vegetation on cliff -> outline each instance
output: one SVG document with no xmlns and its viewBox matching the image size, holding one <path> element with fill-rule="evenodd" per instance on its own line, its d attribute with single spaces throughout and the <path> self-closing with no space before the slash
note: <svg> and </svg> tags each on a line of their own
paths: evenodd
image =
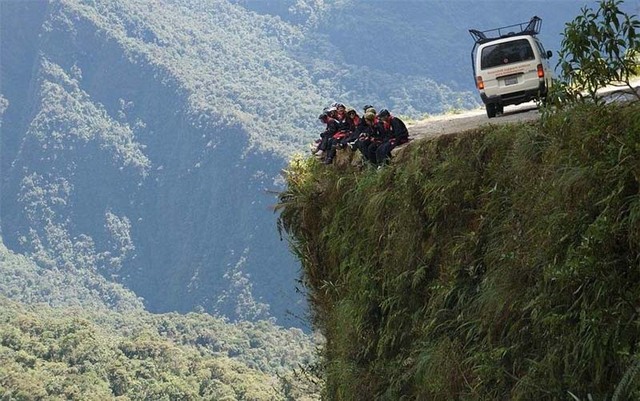
<svg viewBox="0 0 640 401">
<path fill-rule="evenodd" d="M 640 103 L 623 106 L 576 104 L 545 118 L 542 123 L 483 127 L 476 130 L 412 144 L 397 156 L 396 162 L 381 170 L 325 167 L 312 160 L 294 159 L 287 173 L 288 189 L 281 194 L 280 226 L 290 235 L 293 249 L 303 264 L 303 276 L 313 312 L 314 323 L 328 339 L 324 354 L 327 398 L 339 400 L 360 400 L 364 394 L 382 399 L 467 399 L 496 400 L 566 399 L 570 397 L 632 399 L 640 396 L 640 322 L 637 303 L 640 291 Z"/>
<path fill-rule="evenodd" d="M 325 396 L 331 400 L 466 399 L 481 400 L 640 399 L 640 323 L 638 302 L 640 291 L 640 102 L 606 105 L 596 95 L 597 89 L 616 80 L 631 88 L 629 77 L 637 70 L 638 20 L 620 11 L 621 0 L 601 0 L 597 12 L 587 8 L 566 27 L 560 61 L 563 81 L 556 85 L 539 122 L 498 126 L 488 125 L 466 132 L 417 142 L 399 152 L 394 163 L 381 170 L 344 165 L 329 169 L 313 160 L 294 159 L 286 173 L 288 189 L 280 194 L 280 229 L 289 234 L 293 251 L 303 263 L 303 277 L 316 326 L 327 338 L 322 372 L 326 378 Z M 594 58 L 608 68 L 593 68 Z"/>
</svg>

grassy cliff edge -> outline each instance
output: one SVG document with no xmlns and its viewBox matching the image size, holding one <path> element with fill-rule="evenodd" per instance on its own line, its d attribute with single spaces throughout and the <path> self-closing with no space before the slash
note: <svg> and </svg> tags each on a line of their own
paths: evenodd
<svg viewBox="0 0 640 401">
<path fill-rule="evenodd" d="M 314 325 L 328 338 L 324 354 L 327 398 L 334 400 L 383 399 L 481 400 L 636 399 L 640 396 L 640 317 L 640 103 L 621 106 L 576 105 L 533 124 L 498 126 L 487 125 L 476 130 L 414 143 L 398 154 L 392 164 L 383 170 L 325 167 L 310 159 L 293 159 L 286 175 L 289 187 L 280 195 L 280 226 L 289 236 L 293 250 L 302 262 L 302 278 L 312 307 Z"/>
</svg>

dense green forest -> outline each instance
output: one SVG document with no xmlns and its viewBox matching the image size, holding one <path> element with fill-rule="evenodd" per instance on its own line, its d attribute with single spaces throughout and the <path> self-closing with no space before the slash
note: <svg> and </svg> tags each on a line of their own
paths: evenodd
<svg viewBox="0 0 640 401">
<path fill-rule="evenodd" d="M 275 124 L 272 128 L 242 126 L 238 113 L 249 123 L 269 125 L 268 119 L 247 118 L 242 110 L 269 108 L 265 90 L 244 91 L 249 77 L 270 74 L 261 63 L 277 55 L 278 42 L 268 46 L 256 42 L 264 32 L 249 27 L 241 8 L 214 1 L 205 10 L 190 2 L 170 3 L 162 13 L 147 3 L 58 1 L 54 2 L 2 2 L 2 90 L 4 100 L 2 119 L 2 234 L 6 246 L 35 260 L 41 268 L 90 269 L 137 292 L 151 311 L 203 309 L 235 319 L 276 317 L 285 325 L 299 325 L 287 313 L 303 314 L 303 299 L 295 292 L 296 267 L 276 234 L 275 217 L 268 208 L 275 200 L 266 191 L 273 188 L 282 160 L 274 149 L 269 135 L 292 135 L 277 142 L 291 147 L 296 132 L 290 120 L 274 115 Z M 286 100 L 291 93 L 321 104 L 321 98 L 305 90 L 304 75 L 298 67 L 273 62 L 274 86 L 289 92 L 279 97 Z M 225 30 L 237 16 L 238 30 Z M 259 147 L 253 134 L 260 134 L 263 141 Z M 240 73 L 232 77 L 223 75 L 222 71 Z M 213 45 L 218 41 L 226 43 L 219 48 Z"/>
<path fill-rule="evenodd" d="M 143 309 L 142 300 L 119 284 L 109 281 L 95 271 L 87 269 L 80 270 L 72 269 L 49 269 L 39 266 L 31 259 L 11 251 L 6 248 L 0 237 L 0 295 L 7 297 L 16 302 L 27 304 L 47 304 L 53 307 L 76 307 L 91 310 L 108 310 L 120 312 L 125 312 Z"/>
<path fill-rule="evenodd" d="M 89 271 L 64 271 L 40 268 L 27 258 L 9 251 L 0 242 L 0 400 L 249 400 L 316 400 L 319 392 L 320 379 L 302 373 L 315 365 L 317 348 L 322 346 L 321 339 L 312 337 L 295 328 L 285 329 L 268 320 L 231 324 L 228 320 L 202 313 L 178 314 L 152 314 L 144 310 L 141 302 L 129 291 Z"/>
<path fill-rule="evenodd" d="M 327 338 L 325 352 L 328 400 L 360 400 L 365 393 L 384 400 L 408 399 L 547 400 L 570 399 L 570 393 L 581 399 L 637 399 L 640 395 L 639 322 L 636 303 L 640 294 L 640 153 L 640 102 L 628 106 L 580 104 L 544 118 L 540 123 L 493 126 L 413 144 L 397 155 L 396 162 L 383 169 L 351 167 L 328 168 L 314 160 L 294 160 L 288 172 L 288 189 L 281 194 L 281 226 L 290 234 L 293 248 L 301 261 L 313 311 L 313 322 Z"/>
<path fill-rule="evenodd" d="M 299 329 L 283 330 L 266 321 L 236 325 L 202 314 L 177 314 L 153 315 L 141 310 L 117 313 L 106 310 L 79 308 L 52 308 L 43 304 L 25 305 L 0 297 L 0 400 L 170 400 L 314 400 L 319 392 L 316 383 L 300 375 L 299 364 L 312 364 L 314 356 L 314 346 Z"/>
</svg>

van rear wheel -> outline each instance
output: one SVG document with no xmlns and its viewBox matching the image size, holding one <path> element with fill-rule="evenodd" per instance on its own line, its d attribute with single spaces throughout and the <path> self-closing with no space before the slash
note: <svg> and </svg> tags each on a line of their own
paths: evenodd
<svg viewBox="0 0 640 401">
<path fill-rule="evenodd" d="M 492 118 L 496 116 L 496 104 L 486 104 L 486 111 L 488 118 Z"/>
</svg>

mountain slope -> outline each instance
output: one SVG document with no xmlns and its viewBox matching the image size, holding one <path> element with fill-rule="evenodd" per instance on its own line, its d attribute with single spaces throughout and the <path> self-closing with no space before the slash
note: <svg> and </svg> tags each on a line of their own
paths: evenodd
<svg viewBox="0 0 640 401">
<path fill-rule="evenodd" d="M 295 376 L 293 369 L 313 362 L 312 344 L 299 329 L 284 330 L 265 321 L 253 324 L 232 325 L 222 320 L 199 314 L 179 315 L 175 314 L 153 315 L 143 311 L 120 313 L 106 310 L 78 308 L 51 308 L 43 305 L 25 306 L 0 296 L 0 394 L 6 399 L 34 400 L 47 399 L 82 400 L 114 400 L 131 399 L 178 400 L 245 399 L 270 401 L 290 399 L 317 400 L 317 389 Z"/>
<path fill-rule="evenodd" d="M 285 324 L 296 324 L 288 314 L 304 315 L 303 298 L 295 289 L 299 269 L 276 232 L 276 218 L 270 207 L 277 201 L 268 192 L 282 188 L 280 173 L 288 156 L 306 147 L 321 128 L 315 119 L 320 109 L 336 99 L 360 107 L 367 102 L 412 116 L 477 105 L 476 95 L 453 78 L 463 73 L 470 43 L 465 30 L 450 23 L 465 10 L 460 4 L 422 2 L 388 2 L 375 7 L 359 1 L 279 2 L 171 0 L 150 2 L 60 0 L 0 2 L 2 127 L 0 167 L 0 228 L 6 247 L 35 260 L 43 269 L 90 269 L 135 291 L 151 311 L 189 311 L 199 307 L 234 318 L 278 317 Z M 474 15 L 465 15 L 460 21 L 473 21 Z M 352 27 L 358 38 L 347 35 Z"/>
<path fill-rule="evenodd" d="M 262 284 L 254 289 L 256 310 L 268 313 L 262 302 L 270 304 L 272 314 L 284 319 L 288 308 L 299 314 L 301 298 L 295 294 L 295 268 L 275 230 L 275 219 L 268 208 L 273 199 L 264 192 L 272 187 L 282 161 L 270 144 L 269 133 L 279 137 L 281 132 L 294 132 L 283 118 L 269 130 L 263 129 L 266 120 L 251 119 L 244 128 L 236 119 L 243 100 L 231 99 L 216 79 L 226 78 L 225 72 L 239 70 L 233 63 L 243 60 L 229 56 L 230 64 L 202 71 L 206 62 L 198 58 L 198 43 L 191 47 L 172 37 L 159 44 L 148 44 L 142 39 L 176 32 L 170 24 L 165 31 L 145 31 L 142 21 L 155 14 L 140 4 L 128 6 L 105 1 L 90 9 L 77 2 L 55 2 L 40 13 L 31 13 L 29 7 L 2 3 L 4 19 L 43 17 L 36 58 L 27 58 L 33 65 L 8 64 L 3 70 L 3 93 L 9 103 L 3 118 L 3 134 L 3 161 L 2 222 L 5 241 L 11 248 L 35 257 L 47 256 L 50 266 L 66 263 L 78 268 L 96 268 L 107 276 L 117 278 L 142 296 L 151 310 L 190 310 L 197 305 L 237 318 L 236 305 L 251 289 L 249 284 L 235 291 L 234 270 Z M 29 70 L 33 74 L 29 84 L 19 81 L 9 81 L 4 78 L 17 70 Z M 158 16 L 160 26 L 181 16 L 180 9 Z M 8 53 L 21 43 L 8 40 L 2 50 Z M 21 28 L 3 34 L 3 39 L 20 36 Z M 259 147 L 251 133 L 260 133 L 265 139 Z M 215 62 L 217 53 L 204 53 L 205 59 Z M 23 91 L 30 86 L 29 97 L 22 103 Z M 293 140 L 287 137 L 282 147 L 292 146 Z M 228 13 L 225 2 L 214 3 Z M 194 16 L 196 11 L 188 9 L 183 13 Z M 203 33 L 200 44 L 210 38 Z M 138 35 L 129 37 L 126 28 Z"/>
</svg>

